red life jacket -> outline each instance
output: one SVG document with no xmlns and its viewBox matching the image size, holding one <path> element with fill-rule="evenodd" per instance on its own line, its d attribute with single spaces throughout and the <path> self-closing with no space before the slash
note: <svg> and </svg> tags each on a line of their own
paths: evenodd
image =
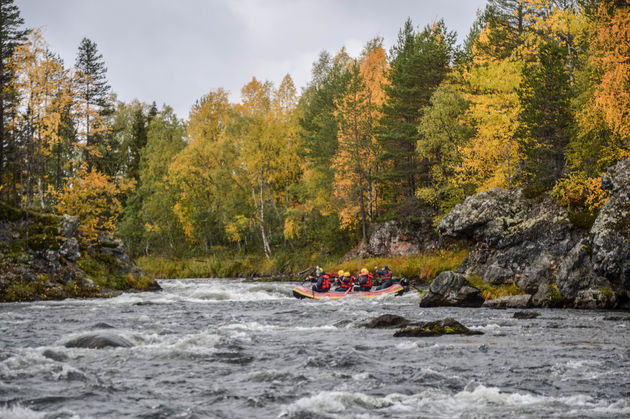
<svg viewBox="0 0 630 419">
<path fill-rule="evenodd" d="M 392 278 L 392 273 L 389 269 L 385 274 L 381 275 L 380 276 L 382 281 L 387 280 L 391 280 Z"/>
<path fill-rule="evenodd" d="M 349 277 L 347 277 L 343 276 L 345 277 L 340 277 L 340 287 L 345 288 L 350 288 L 352 284 L 351 278 Z"/>
<path fill-rule="evenodd" d="M 323 278 L 321 289 L 325 289 L 326 290 L 330 289 L 331 285 L 331 284 L 329 276 L 330 275 L 324 274 L 322 278 Z"/>
<path fill-rule="evenodd" d="M 360 276 L 360 280 L 359 285 L 363 287 L 372 287 L 373 278 L 373 274 L 372 273 L 368 273 L 368 274 Z"/>
</svg>

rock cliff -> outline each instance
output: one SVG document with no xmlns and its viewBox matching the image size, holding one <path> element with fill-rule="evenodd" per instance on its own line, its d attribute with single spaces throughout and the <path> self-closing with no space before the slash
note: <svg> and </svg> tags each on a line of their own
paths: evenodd
<svg viewBox="0 0 630 419">
<path fill-rule="evenodd" d="M 77 232 L 78 218 L 67 215 L 59 216 L 51 214 L 28 213 L 0 203 L 0 301 L 27 301 L 39 299 L 61 299 L 69 297 L 88 297 L 111 296 L 123 290 L 138 289 L 142 290 L 159 289 L 159 285 L 155 281 L 136 268 L 124 251 L 122 242 L 104 237 L 96 244 L 82 243 Z"/>
<path fill-rule="evenodd" d="M 409 223 L 405 224 L 398 221 L 392 220 L 374 225 L 370 230 L 369 234 L 369 238 L 367 242 L 362 242 L 351 251 L 344 256 L 344 260 L 355 259 L 360 259 L 378 256 L 406 256 L 420 253 L 424 251 L 437 249 L 443 246 L 443 239 L 437 233 L 432 223 L 436 212 L 429 209 L 423 209 L 424 213 L 420 214 L 418 218 L 423 221 L 418 221 L 414 224 Z"/>
<path fill-rule="evenodd" d="M 532 297 L 528 304 L 542 307 L 559 306 L 583 308 L 628 308 L 630 296 L 630 160 L 625 160 L 612 167 L 603 178 L 602 187 L 610 192 L 610 198 L 603 206 L 589 231 L 572 224 L 568 211 L 558 205 L 548 195 L 538 199 L 526 199 L 521 190 L 509 191 L 497 188 L 467 198 L 463 203 L 456 206 L 441 222 L 437 230 L 443 236 L 466 240 L 473 245 L 468 257 L 457 270 L 459 274 L 480 276 L 485 281 L 493 285 L 514 284 Z"/>
</svg>

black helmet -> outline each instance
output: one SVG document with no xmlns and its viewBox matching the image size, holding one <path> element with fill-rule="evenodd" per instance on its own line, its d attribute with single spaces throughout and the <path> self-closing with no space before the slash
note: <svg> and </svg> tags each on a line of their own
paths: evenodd
<svg viewBox="0 0 630 419">
<path fill-rule="evenodd" d="M 383 270 L 389 270 L 388 266 L 387 265 L 383 265 Z"/>
</svg>

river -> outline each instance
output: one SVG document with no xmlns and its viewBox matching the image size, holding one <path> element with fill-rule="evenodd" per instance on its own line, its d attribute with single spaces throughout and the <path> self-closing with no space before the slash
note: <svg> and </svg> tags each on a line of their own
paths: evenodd
<svg viewBox="0 0 630 419">
<path fill-rule="evenodd" d="M 0 304 L 0 418 L 341 418 L 630 417 L 630 313 L 565 310 L 538 310 L 540 317 L 528 320 L 513 319 L 514 310 L 447 308 L 419 308 L 416 293 L 367 299 L 347 299 L 326 301 L 298 300 L 291 295 L 291 283 L 254 283 L 235 280 L 199 279 L 160 281 L 163 292 L 128 294 L 109 299 Z M 393 338 L 393 330 L 371 330 L 360 326 L 368 320 L 385 313 L 399 314 L 413 320 L 435 320 L 451 317 L 484 335 L 419 338 Z M 88 349 L 64 347 L 69 340 L 95 332 L 120 335 L 134 344 L 131 348 Z"/>
</svg>

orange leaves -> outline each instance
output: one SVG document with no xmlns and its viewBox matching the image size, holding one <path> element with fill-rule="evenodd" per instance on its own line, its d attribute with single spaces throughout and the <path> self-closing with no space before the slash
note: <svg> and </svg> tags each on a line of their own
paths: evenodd
<svg viewBox="0 0 630 419">
<path fill-rule="evenodd" d="M 371 183 L 369 177 L 376 172 L 376 159 L 378 152 L 378 144 L 375 137 L 375 125 L 380 115 L 380 109 L 385 99 L 385 93 L 382 87 L 386 80 L 387 61 L 383 47 L 377 46 L 365 52 L 360 61 L 355 61 L 349 66 L 350 79 L 346 93 L 336 103 L 335 115 L 338 120 L 338 149 L 332 163 L 334 171 L 334 196 L 338 199 L 340 220 L 343 228 L 351 228 L 361 221 L 365 222 L 366 214 L 371 215 L 371 209 L 376 207 L 376 197 L 375 184 Z"/>
<path fill-rule="evenodd" d="M 592 212 L 598 210 L 609 197 L 609 192 L 602 189 L 601 184 L 602 176 L 598 177 L 588 177 L 582 172 L 572 172 L 566 177 L 560 180 L 553 189 L 552 196 L 562 205 L 570 209 L 585 208 Z"/>
<path fill-rule="evenodd" d="M 122 211 L 122 205 L 117 197 L 133 185 L 126 182 L 120 185 L 115 184 L 110 178 L 95 169 L 88 170 L 84 167 L 78 171 L 77 176 L 72 182 L 65 186 L 63 191 L 59 196 L 59 202 L 56 207 L 59 212 L 71 214 L 79 217 L 79 232 L 84 239 L 91 242 L 96 242 L 102 233 L 111 234 L 116 230 L 116 222 Z"/>
<path fill-rule="evenodd" d="M 595 91 L 594 98 L 594 103 L 604 116 L 607 123 L 616 134 L 626 138 L 630 137 L 630 7 L 616 7 L 611 17 L 602 3 L 599 10 L 599 21 L 594 30 L 595 34 L 593 46 L 601 53 L 594 58 L 602 73 L 600 82 Z"/>
</svg>

